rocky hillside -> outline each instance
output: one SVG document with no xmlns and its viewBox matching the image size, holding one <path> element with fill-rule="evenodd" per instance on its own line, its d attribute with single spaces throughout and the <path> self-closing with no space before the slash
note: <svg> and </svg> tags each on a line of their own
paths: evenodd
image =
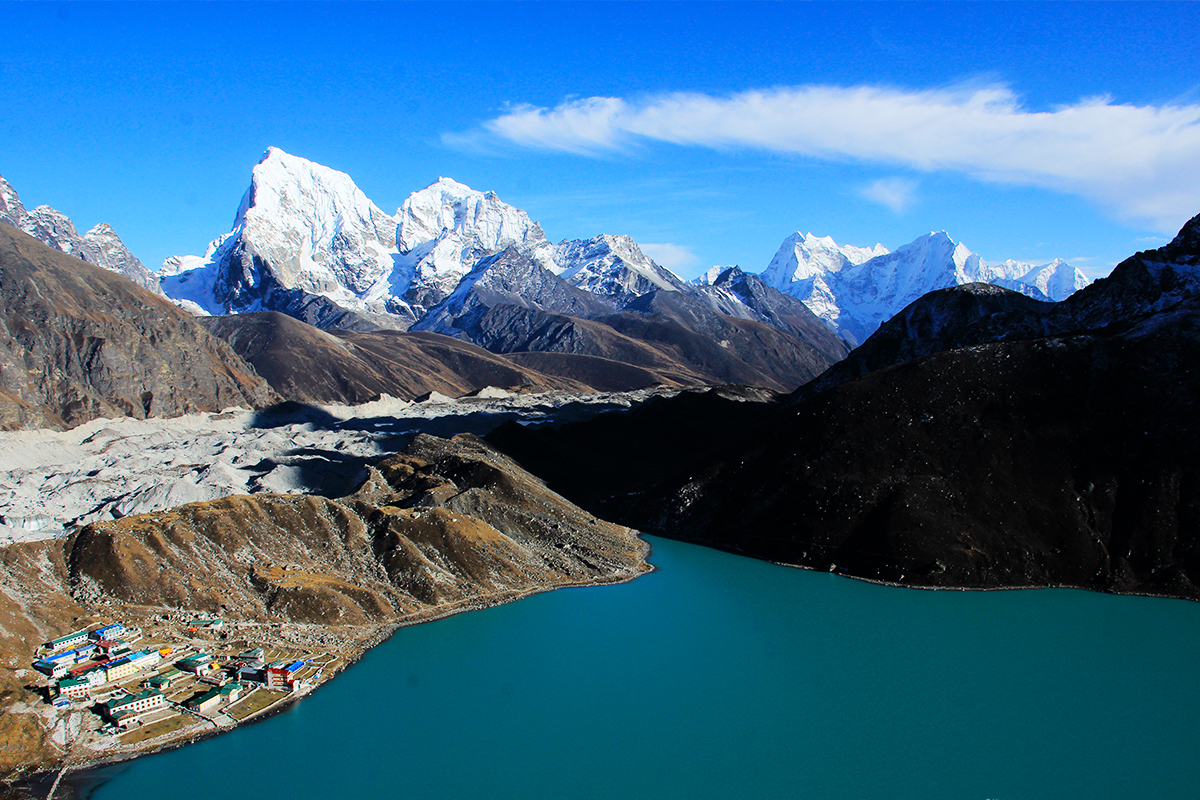
<svg viewBox="0 0 1200 800">
<path fill-rule="evenodd" d="M 1194 291 L 1200 256 L 1199 217 L 1168 247 L 1139 254 L 1118 266 L 1110 277 L 1052 307 L 991 290 L 961 289 L 928 297 L 873 346 L 893 350 L 894 364 L 882 357 L 820 392 L 800 392 L 791 404 L 733 418 L 713 407 L 698 417 L 684 406 L 663 402 L 657 416 L 716 432 L 706 445 L 665 454 L 653 475 L 609 477 L 610 457 L 624 445 L 636 449 L 643 433 L 635 414 L 549 431 L 499 430 L 492 438 L 537 470 L 570 457 L 576 465 L 599 464 L 585 476 L 582 465 L 562 476 L 564 490 L 617 519 L 649 531 L 772 560 L 905 585 L 952 587 L 1076 586 L 1107 591 L 1200 597 L 1200 427 L 1195 424 L 1200 381 L 1192 366 L 1200 356 L 1200 294 Z M 937 333 L 942 350 L 922 355 L 920 339 L 905 350 L 903 331 L 909 325 L 914 335 Z"/>
<path fill-rule="evenodd" d="M 122 275 L 154 293 L 162 295 L 157 276 L 151 272 L 129 250 L 110 225 L 106 223 L 98 224 L 81 236 L 68 216 L 44 204 L 29 211 L 23 206 L 15 189 L 0 175 L 0 221 L 22 230 L 47 245 L 63 252 Z"/>
<path fill-rule="evenodd" d="M 357 493 L 340 499 L 276 495 L 238 496 L 90 526 L 69 538 L 0 548 L 0 648 L 0 729 L 6 734 L 0 771 L 54 764 L 65 755 L 52 744 L 37 712 L 39 701 L 22 687 L 21 671 L 35 644 L 91 615 L 112 614 L 115 607 L 150 631 L 174 611 L 219 615 L 227 624 L 268 623 L 267 630 L 283 636 L 295 626 L 318 626 L 322 634 L 357 642 L 359 650 L 395 625 L 502 602 L 562 586 L 619 582 L 646 573 L 645 546 L 630 530 L 604 522 L 566 502 L 525 471 L 472 436 L 447 440 L 421 435 L 403 454 L 382 461 Z"/>
<path fill-rule="evenodd" d="M 0 427 L 8 429 L 25 426 L 69 427 L 100 416 L 173 416 L 193 411 L 216 410 L 231 406 L 260 407 L 273 399 L 269 385 L 224 342 L 208 333 L 190 314 L 116 273 L 88 264 L 47 246 L 11 226 L 0 224 L 0 399 Z"/>
</svg>

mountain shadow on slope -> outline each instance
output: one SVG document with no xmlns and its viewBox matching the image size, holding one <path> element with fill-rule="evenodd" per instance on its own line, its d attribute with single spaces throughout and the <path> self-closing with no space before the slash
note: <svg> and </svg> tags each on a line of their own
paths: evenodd
<svg viewBox="0 0 1200 800">
<path fill-rule="evenodd" d="M 1192 367 L 1200 356 L 1200 298 L 1193 293 L 1200 249 L 1191 245 L 1198 220 L 1193 220 L 1170 247 L 1132 257 L 1081 299 L 1042 308 L 1068 333 L 995 341 L 950 349 L 877 369 L 723 429 L 715 450 L 667 459 L 657 480 L 648 466 L 635 476 L 611 477 L 604 466 L 559 481 L 568 497 L 577 492 L 591 509 L 644 530 L 770 560 L 911 586 L 988 588 L 1057 585 L 1200 599 L 1200 433 L 1196 421 L 1200 376 Z M 624 445 L 639 453 L 635 425 L 598 420 L 570 431 L 506 432 L 496 443 L 548 476 L 569 458 L 586 463 L 589 445 L 614 454 Z M 992 322 L 975 312 L 970 290 L 956 293 L 984 331 Z"/>
</svg>

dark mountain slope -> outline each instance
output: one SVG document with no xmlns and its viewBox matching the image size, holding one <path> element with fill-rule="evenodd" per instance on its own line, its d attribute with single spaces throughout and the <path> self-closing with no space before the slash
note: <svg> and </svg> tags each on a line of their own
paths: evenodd
<svg viewBox="0 0 1200 800">
<path fill-rule="evenodd" d="M 436 334 L 392 331 L 358 332 L 347 331 L 325 332 L 278 312 L 260 312 L 199 319 L 204 325 L 227 342 L 260 373 L 283 398 L 296 401 L 360 403 L 378 398 L 382 393 L 408 400 L 435 391 L 455 397 L 487 386 L 588 391 L 592 387 L 571 379 L 546 376 L 466 342 Z"/>
<path fill-rule="evenodd" d="M 1120 263 L 1107 278 L 1100 279 L 1059 303 L 1043 303 L 990 284 L 968 284 L 928 293 L 902 310 L 845 359 L 796 393 L 797 398 L 808 397 L 845 381 L 888 366 L 943 351 L 994 342 L 1091 331 L 1114 325 L 1128 325 L 1200 293 L 1200 273 L 1193 268 L 1200 262 L 1200 215 L 1187 222 L 1175 239 L 1163 248 L 1141 252 Z"/>
<path fill-rule="evenodd" d="M 74 426 L 100 416 L 169 416 L 233 406 L 260 407 L 273 400 L 269 385 L 224 342 L 208 333 L 190 314 L 117 274 L 59 252 L 6 224 L 0 227 L 0 427 Z"/>
<path fill-rule="evenodd" d="M 548 475 L 570 458 L 563 491 L 615 519 L 650 531 L 762 558 L 907 585 L 957 587 L 1077 586 L 1108 591 L 1161 594 L 1200 599 L 1200 425 L 1196 420 L 1200 382 L 1200 297 L 1192 296 L 1197 249 L 1187 247 L 1195 219 L 1170 248 L 1137 255 L 1120 266 L 1107 281 L 1076 300 L 1024 310 L 1003 293 L 995 296 L 969 291 L 946 295 L 968 321 L 961 330 L 987 331 L 995 321 L 988 308 L 1014 314 L 1016 329 L 1029 320 L 1073 329 L 1068 333 L 1038 336 L 1032 322 L 1022 338 L 956 347 L 854 377 L 816 394 L 799 393 L 793 404 L 722 423 L 716 411 L 706 416 L 717 450 L 696 446 L 662 457 L 657 475 L 611 476 L 606 458 L 624 446 L 641 455 L 637 422 L 630 414 L 548 432 L 497 431 L 492 437 L 507 451 Z M 658 412 L 665 423 L 697 429 L 695 421 L 675 423 L 667 403 Z M 580 473 L 592 457 L 602 466 L 586 474 Z"/>
<path fill-rule="evenodd" d="M 761 321 L 796 337 L 821 353 L 831 362 L 845 358 L 850 347 L 839 337 L 801 301 L 766 284 L 759 276 L 747 273 L 735 266 L 723 270 L 711 283 L 691 287 L 693 296 L 706 299 L 713 310 L 730 316 Z"/>
<path fill-rule="evenodd" d="M 882 580 L 926 586 L 1028 586 L 1065 584 L 1113 591 L 1158 593 L 1200 598 L 1200 441 L 1194 420 L 1200 383 L 1190 365 L 1200 354 L 1196 308 L 1121 335 L 1085 335 L 996 344 L 943 353 L 856 379 L 775 415 L 742 444 L 696 469 L 688 480 L 656 488 L 623 510 L 622 517 L 655 531 L 764 558 Z"/>
</svg>

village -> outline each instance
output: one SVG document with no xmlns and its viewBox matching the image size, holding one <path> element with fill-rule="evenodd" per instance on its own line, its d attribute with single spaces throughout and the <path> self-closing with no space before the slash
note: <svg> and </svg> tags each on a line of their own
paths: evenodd
<svg viewBox="0 0 1200 800">
<path fill-rule="evenodd" d="M 91 740 L 89 749 L 111 750 L 144 745 L 155 739 L 204 733 L 233 726 L 304 693 L 320 682 L 337 658 L 336 654 L 310 652 L 284 646 L 250 646 L 246 639 L 229 638 L 224 621 L 218 618 L 198 618 L 179 621 L 179 636 L 172 641 L 148 641 L 141 628 L 119 622 L 98 623 L 45 642 L 38 649 L 32 667 L 48 680 L 42 690 L 46 702 L 61 713 L 84 711 L 88 722 L 78 736 Z"/>
</svg>

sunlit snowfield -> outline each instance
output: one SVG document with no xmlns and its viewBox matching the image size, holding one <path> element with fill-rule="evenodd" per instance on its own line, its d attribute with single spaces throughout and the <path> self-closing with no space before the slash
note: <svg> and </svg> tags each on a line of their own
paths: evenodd
<svg viewBox="0 0 1200 800">
<path fill-rule="evenodd" d="M 877 586 L 827 574 L 791 569 L 656 538 L 652 560 L 660 570 L 626 585 L 559 591 L 402 630 L 330 684 L 282 715 L 208 741 L 110 769 L 94 797 L 152 796 L 190 786 L 210 796 L 422 798 L 878 798 L 948 799 L 1193 798 L 1200 776 L 1195 765 L 1200 736 L 1200 604 L 1076 591 L 932 592 Z"/>
</svg>

